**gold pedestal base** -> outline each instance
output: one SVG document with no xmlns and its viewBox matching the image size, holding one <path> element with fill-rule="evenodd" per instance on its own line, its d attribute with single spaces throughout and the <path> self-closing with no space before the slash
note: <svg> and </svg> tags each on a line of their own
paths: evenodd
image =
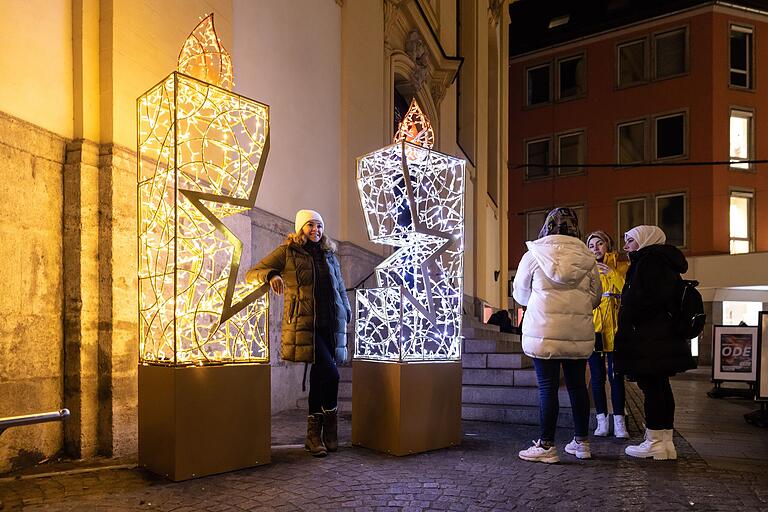
<svg viewBox="0 0 768 512">
<path fill-rule="evenodd" d="M 394 363 L 353 360 L 352 444 L 399 456 L 443 448 L 461 444 L 461 362 Z"/>
<path fill-rule="evenodd" d="M 139 365 L 138 371 L 139 411 L 139 465 L 175 481 L 184 480 L 269 463 L 271 459 L 270 365 L 266 364 L 245 364 L 239 365 L 196 367 L 171 367 Z"/>
</svg>

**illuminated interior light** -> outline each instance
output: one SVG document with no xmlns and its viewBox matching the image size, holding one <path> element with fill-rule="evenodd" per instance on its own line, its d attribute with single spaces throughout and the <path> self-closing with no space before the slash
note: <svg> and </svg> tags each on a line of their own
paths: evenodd
<svg viewBox="0 0 768 512">
<path fill-rule="evenodd" d="M 138 216 L 140 361 L 156 364 L 195 365 L 228 362 L 268 362 L 268 285 L 258 288 L 239 277 L 243 243 L 223 224 L 222 218 L 253 208 L 269 150 L 269 106 L 230 92 L 232 81 L 231 59 L 215 33 L 212 14 L 196 27 L 184 44 L 179 57 L 178 69 L 138 99 Z"/>
<path fill-rule="evenodd" d="M 413 101 L 395 136 L 393 144 L 357 159 L 357 182 L 369 236 L 373 242 L 399 248 L 375 269 L 378 288 L 357 291 L 355 358 L 394 361 L 457 360 L 461 358 L 461 306 L 463 298 L 463 260 L 465 161 L 433 150 L 434 132 L 417 103 Z"/>
</svg>

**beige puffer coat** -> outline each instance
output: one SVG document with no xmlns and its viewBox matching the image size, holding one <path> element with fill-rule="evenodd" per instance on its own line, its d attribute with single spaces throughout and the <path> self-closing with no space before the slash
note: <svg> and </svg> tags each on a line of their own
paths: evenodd
<svg viewBox="0 0 768 512">
<path fill-rule="evenodd" d="M 315 307 L 314 290 L 314 268 L 312 256 L 302 247 L 289 240 L 287 240 L 246 273 L 246 281 L 261 284 L 266 283 L 273 275 L 281 275 L 285 285 L 281 341 L 281 358 L 286 361 L 301 362 L 314 362 Z M 351 318 L 351 310 L 338 260 L 333 252 L 326 250 L 326 259 L 328 263 L 333 286 L 335 303 L 335 322 L 331 321 L 335 340 L 335 358 L 339 363 L 347 360 L 346 325 Z"/>
</svg>

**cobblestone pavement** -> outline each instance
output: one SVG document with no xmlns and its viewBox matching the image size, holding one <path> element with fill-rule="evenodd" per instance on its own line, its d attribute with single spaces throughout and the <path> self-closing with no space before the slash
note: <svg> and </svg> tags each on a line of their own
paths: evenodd
<svg viewBox="0 0 768 512">
<path fill-rule="evenodd" d="M 564 453 L 563 447 L 572 435 L 567 429 L 558 430 L 557 441 L 562 463 L 551 465 L 521 461 L 516 454 L 538 436 L 537 427 L 474 422 L 463 422 L 464 436 L 462 446 L 403 458 L 392 457 L 350 445 L 350 415 L 341 416 L 341 450 L 322 459 L 313 459 L 302 448 L 305 413 L 293 410 L 274 417 L 272 465 L 264 466 L 175 484 L 133 467 L 80 472 L 70 470 L 44 477 L 0 480 L 0 496 L 5 510 L 90 511 L 171 511 L 340 510 L 637 510 L 768 511 L 768 476 L 764 473 L 716 469 L 703 460 L 683 438 L 675 436 L 680 458 L 676 461 L 657 462 L 628 459 L 622 452 L 626 442 L 612 438 L 592 439 L 593 460 L 582 461 Z M 630 423 L 636 441 L 641 420 L 636 417 Z M 637 405 L 637 390 L 630 393 L 630 403 Z"/>
</svg>

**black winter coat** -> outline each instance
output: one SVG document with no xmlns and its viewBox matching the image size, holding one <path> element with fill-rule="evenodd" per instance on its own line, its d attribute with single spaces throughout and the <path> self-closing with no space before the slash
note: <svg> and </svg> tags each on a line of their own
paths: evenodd
<svg viewBox="0 0 768 512">
<path fill-rule="evenodd" d="M 695 367 L 688 341 L 674 333 L 671 313 L 676 305 L 676 286 L 681 274 L 687 272 L 688 264 L 682 252 L 674 246 L 657 244 L 629 253 L 630 264 L 622 294 L 618 318 L 618 330 L 616 334 L 614 358 L 617 372 L 630 376 L 654 374 L 672 375 Z"/>
</svg>

